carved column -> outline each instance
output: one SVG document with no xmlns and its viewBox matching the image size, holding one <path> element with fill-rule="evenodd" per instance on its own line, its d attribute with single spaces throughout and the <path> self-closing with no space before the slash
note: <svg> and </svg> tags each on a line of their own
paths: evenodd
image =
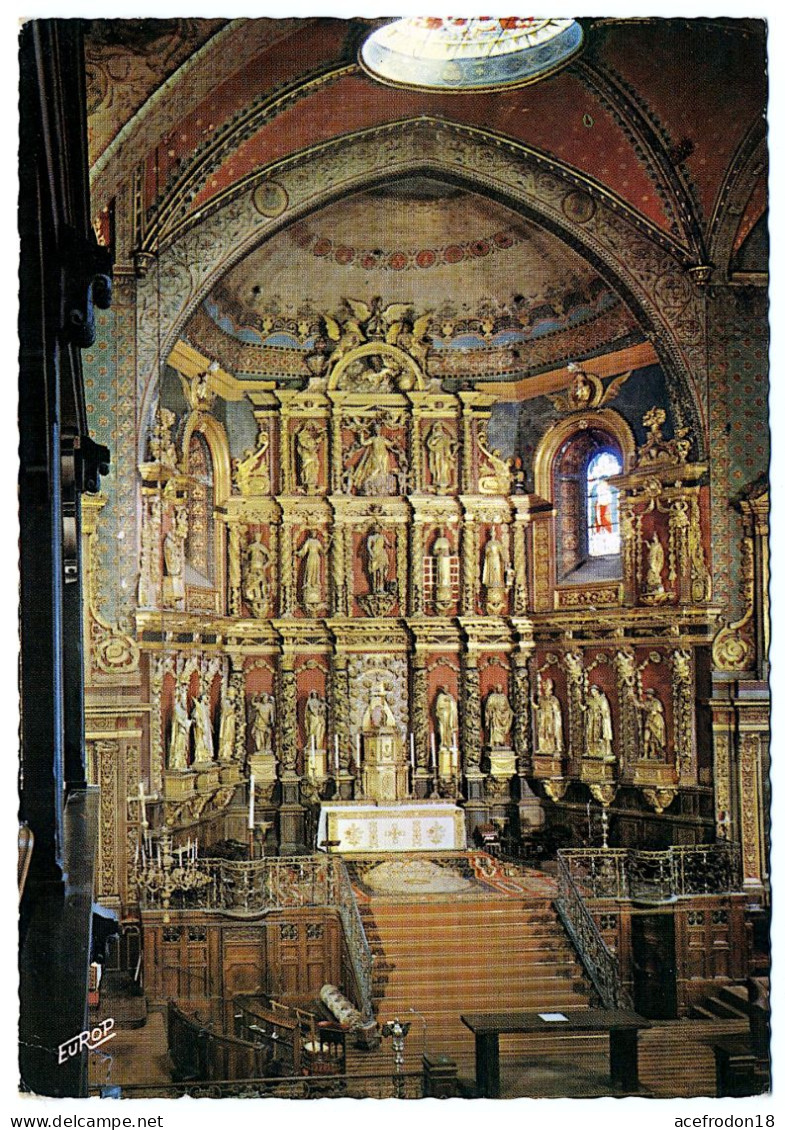
<svg viewBox="0 0 785 1130">
<path fill-rule="evenodd" d="M 162 498 L 157 490 L 150 493 L 143 491 L 140 571 L 137 594 L 139 608 L 155 608 L 160 607 L 162 578 L 161 541 L 162 511 Z"/>
<path fill-rule="evenodd" d="M 409 615 L 418 616 L 423 615 L 425 610 L 424 601 L 424 532 L 423 519 L 421 515 L 415 514 L 410 529 L 410 563 L 409 606 Z"/>
<path fill-rule="evenodd" d="M 764 775 L 768 765 L 768 703 L 762 687 L 759 701 L 753 706 L 737 704 L 738 716 L 738 759 L 739 805 L 743 882 L 744 888 L 755 892 L 762 891 L 767 881 L 766 834 L 767 806 L 764 802 Z"/>
<path fill-rule="evenodd" d="M 718 840 L 739 841 L 738 821 L 735 816 L 734 791 L 733 778 L 731 770 L 731 755 L 734 725 L 732 708 L 726 703 L 712 703 L 713 768 L 714 802 L 716 835 Z"/>
<path fill-rule="evenodd" d="M 530 773 L 532 768 L 531 721 L 531 690 L 528 664 L 532 648 L 529 644 L 519 644 L 512 654 L 511 685 L 511 704 L 514 712 L 513 733 L 513 743 L 518 765 L 519 776 L 525 776 Z"/>
<path fill-rule="evenodd" d="M 479 774 L 482 743 L 480 722 L 481 712 L 480 683 L 477 656 L 468 651 L 462 655 L 461 704 L 461 747 L 463 751 L 463 765 L 465 773 Z"/>
<path fill-rule="evenodd" d="M 423 455 L 421 411 L 419 405 L 414 404 L 410 418 L 410 473 L 411 477 L 409 489 L 410 493 L 420 494 L 423 490 Z"/>
<path fill-rule="evenodd" d="M 293 616 L 296 608 L 296 594 L 294 580 L 294 568 L 292 522 L 293 515 L 285 511 L 280 531 L 278 560 L 279 564 L 278 572 L 279 578 L 280 607 L 279 614 L 284 617 Z M 274 548 L 275 528 L 271 525 L 270 529 L 271 553 Z"/>
<path fill-rule="evenodd" d="M 228 541 L 228 610 L 230 616 L 241 616 L 242 565 L 242 541 L 246 528 L 245 526 L 235 522 L 229 526 Z"/>
<path fill-rule="evenodd" d="M 471 493 L 473 489 L 473 458 L 474 432 L 471 412 L 464 406 L 462 418 L 462 429 L 463 439 L 461 451 L 461 488 L 464 493 Z"/>
<path fill-rule="evenodd" d="M 693 658 L 691 652 L 683 649 L 677 649 L 672 656 L 672 674 L 674 729 L 674 743 L 678 778 L 682 784 L 695 784 L 697 779 L 695 757 L 695 739 L 693 721 L 693 706 L 696 702 Z"/>
<path fill-rule="evenodd" d="M 638 730 L 638 677 L 634 653 L 624 650 L 618 650 L 614 656 L 613 665 L 615 670 L 619 709 L 616 745 L 618 751 L 624 759 L 625 774 L 629 774 L 640 755 Z"/>
<path fill-rule="evenodd" d="M 478 567 L 477 529 L 473 514 L 465 511 L 462 544 L 461 548 L 463 581 L 461 595 L 461 610 L 463 615 L 472 616 L 476 614 L 479 584 Z"/>
<path fill-rule="evenodd" d="M 583 656 L 579 651 L 565 653 L 563 664 L 567 677 L 568 705 L 569 755 L 573 770 L 576 772 L 581 763 L 584 749 L 584 720 L 585 676 L 583 665 Z"/>
<path fill-rule="evenodd" d="M 526 555 L 526 530 L 529 523 L 529 514 L 522 509 L 523 500 L 512 496 L 510 501 L 514 511 L 514 517 L 512 554 L 513 572 L 514 576 L 511 603 L 511 608 L 513 616 L 523 616 L 529 611 L 528 578 L 528 571 Z"/>
<path fill-rule="evenodd" d="M 428 685 L 428 679 L 426 665 L 426 654 L 416 647 L 412 660 L 412 712 L 411 725 L 415 738 L 415 758 L 417 770 L 427 772 L 429 751 L 429 724 L 427 691 Z"/>
<path fill-rule="evenodd" d="M 230 655 L 231 669 L 229 679 L 229 686 L 234 689 L 236 706 L 235 710 L 236 722 L 234 757 L 238 766 L 242 767 L 245 761 L 246 753 L 246 712 L 245 708 L 246 696 L 244 664 L 242 655 Z"/>
<path fill-rule="evenodd" d="M 331 494 L 344 494 L 343 475 L 343 446 L 341 426 L 342 420 L 342 405 L 340 400 L 334 393 L 329 395 L 332 402 L 332 410 L 330 418 L 330 462 L 329 477 Z"/>
<path fill-rule="evenodd" d="M 279 836 L 282 854 L 303 848 L 305 835 L 304 824 L 304 810 L 300 802 L 297 768 L 297 708 L 296 677 L 294 667 L 294 647 L 290 641 L 285 640 L 280 659 L 277 702 L 278 732 L 277 751 L 282 767 L 281 780 L 282 802 L 280 809 L 280 827 Z"/>
<path fill-rule="evenodd" d="M 334 615 L 340 617 L 348 615 L 347 594 L 345 572 L 345 549 L 344 544 L 345 530 L 342 524 L 336 523 L 335 518 L 332 530 L 331 563 L 331 586 L 332 594 L 331 605 Z"/>
<path fill-rule="evenodd" d="M 351 745 L 349 701 L 349 686 L 348 657 L 340 646 L 334 654 L 329 688 L 330 698 L 330 720 L 332 728 L 332 744 L 328 752 L 328 763 L 333 764 L 334 737 L 338 737 L 340 772 L 348 774 Z"/>
<path fill-rule="evenodd" d="M 405 615 L 410 602 L 408 576 L 407 527 L 400 524 L 395 527 L 395 546 L 399 615 Z"/>
<path fill-rule="evenodd" d="M 638 567 L 638 542 L 634 503 L 635 502 L 620 491 L 619 508 L 624 598 L 624 604 L 633 606 L 636 602 Z"/>
<path fill-rule="evenodd" d="M 161 794 L 163 789 L 163 771 L 166 766 L 164 743 L 162 711 L 162 692 L 165 663 L 164 657 L 156 657 L 151 661 L 150 684 L 151 689 L 150 738 L 150 757 L 151 791 Z"/>
</svg>

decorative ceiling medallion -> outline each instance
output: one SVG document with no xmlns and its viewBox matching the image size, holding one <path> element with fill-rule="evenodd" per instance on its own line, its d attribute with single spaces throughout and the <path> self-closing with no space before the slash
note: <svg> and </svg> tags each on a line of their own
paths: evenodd
<svg viewBox="0 0 785 1130">
<path fill-rule="evenodd" d="M 283 186 L 273 181 L 268 180 L 261 183 L 255 190 L 252 198 L 254 207 L 262 215 L 269 218 L 275 218 L 281 215 L 286 209 L 288 205 L 288 196 Z"/>
<path fill-rule="evenodd" d="M 538 19 L 531 17 L 421 17 L 399 19 L 376 30 L 362 45 L 359 55 L 360 64 L 374 79 L 390 85 L 460 91 L 480 91 L 524 85 L 541 79 L 567 63 L 581 48 L 584 36 L 580 25 L 572 19 Z"/>
</svg>

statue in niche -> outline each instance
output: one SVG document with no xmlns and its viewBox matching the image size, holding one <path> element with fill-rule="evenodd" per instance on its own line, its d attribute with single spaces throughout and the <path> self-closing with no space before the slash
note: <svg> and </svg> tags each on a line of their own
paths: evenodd
<svg viewBox="0 0 785 1130">
<path fill-rule="evenodd" d="M 642 759 L 664 761 L 666 754 L 666 731 L 663 705 L 653 688 L 648 688 L 645 692 L 643 702 L 639 705 L 644 715 Z"/>
<path fill-rule="evenodd" d="M 453 603 L 451 568 L 452 556 L 452 547 L 443 527 L 439 528 L 432 549 L 434 560 L 435 585 L 434 602 L 437 611 L 446 611 Z"/>
<path fill-rule="evenodd" d="M 507 550 L 498 537 L 494 526 L 490 538 L 486 544 L 484 554 L 482 574 L 482 582 L 486 591 L 486 607 L 488 612 L 497 614 L 502 611 L 506 589 Z"/>
<path fill-rule="evenodd" d="M 190 730 L 192 723 L 187 710 L 187 691 L 184 684 L 180 684 L 177 690 L 174 705 L 167 769 L 171 771 L 180 771 L 188 769 L 188 758 Z"/>
<path fill-rule="evenodd" d="M 378 526 L 373 526 L 366 539 L 367 563 L 367 572 L 372 593 L 383 593 L 389 576 L 388 544 L 384 534 Z"/>
<path fill-rule="evenodd" d="M 271 484 L 268 467 L 268 459 L 267 454 L 270 443 L 269 434 L 261 429 L 258 436 L 256 449 L 248 448 L 244 453 L 244 459 L 235 461 L 235 480 L 240 494 L 245 496 L 270 494 Z"/>
<path fill-rule="evenodd" d="M 261 532 L 257 532 L 245 550 L 245 565 L 244 596 L 254 616 L 259 617 L 264 616 L 268 608 L 269 596 L 269 582 L 270 550 L 263 544 Z"/>
<path fill-rule="evenodd" d="M 327 705 L 323 698 L 313 689 L 307 697 L 304 710 L 304 727 L 306 747 L 321 750 L 326 749 L 327 709 Z"/>
<path fill-rule="evenodd" d="M 438 751 L 440 755 L 445 754 L 450 754 L 457 745 L 458 731 L 458 707 L 455 699 L 445 686 L 441 686 L 437 694 L 434 705 L 434 711 L 436 722 Z"/>
<path fill-rule="evenodd" d="M 366 495 L 379 495 L 392 493 L 391 482 L 393 469 L 390 454 L 394 449 L 390 441 L 383 435 L 380 422 L 374 421 L 370 435 L 366 430 L 360 434 L 359 444 L 364 450 L 352 473 L 352 484 L 357 491 Z"/>
<path fill-rule="evenodd" d="M 305 612 L 312 615 L 323 605 L 322 592 L 322 576 L 321 561 L 324 550 L 322 544 L 314 530 L 308 530 L 306 538 L 301 547 L 296 552 L 296 556 L 303 561 L 302 570 L 302 602 Z"/>
<path fill-rule="evenodd" d="M 296 442 L 299 470 L 299 484 L 307 494 L 317 492 L 319 483 L 319 454 L 320 440 L 319 433 L 304 425 L 296 434 Z"/>
<path fill-rule="evenodd" d="M 490 746 L 494 748 L 508 748 L 510 731 L 513 720 L 513 713 L 508 699 L 501 685 L 497 684 L 493 691 L 488 694 L 485 704 L 485 724 Z"/>
<path fill-rule="evenodd" d="M 387 699 L 388 690 L 380 679 L 375 684 L 371 691 L 369 704 L 364 713 L 362 721 L 362 730 L 366 732 L 383 728 L 388 729 L 396 728 L 395 718 Z"/>
<path fill-rule="evenodd" d="M 665 563 L 665 553 L 663 545 L 656 532 L 651 539 L 644 541 L 647 552 L 646 574 L 644 588 L 647 595 L 658 596 L 664 594 L 664 588 L 662 582 L 662 573 Z"/>
<path fill-rule="evenodd" d="M 611 710 L 607 697 L 598 685 L 594 684 L 589 688 L 588 699 L 586 705 L 586 757 L 611 762 L 615 760 L 612 750 L 612 742 L 613 736 Z"/>
<path fill-rule="evenodd" d="M 563 754 L 563 731 L 561 706 L 557 697 L 554 693 L 554 684 L 552 679 L 548 678 L 543 681 L 539 701 L 535 707 L 538 745 L 538 752 L 557 756 Z"/>
<path fill-rule="evenodd" d="M 229 685 L 222 698 L 218 745 L 218 759 L 222 762 L 229 762 L 234 760 L 237 729 L 237 723 L 236 706 L 237 692 L 235 687 Z"/>
<path fill-rule="evenodd" d="M 194 765 L 212 763 L 214 756 L 214 751 L 212 725 L 210 715 L 209 695 L 205 692 L 193 701 L 191 721 L 193 725 L 194 739 Z"/>
<path fill-rule="evenodd" d="M 440 420 L 437 420 L 432 427 L 426 442 L 428 453 L 428 461 L 432 484 L 436 492 L 440 493 L 449 490 L 452 484 L 457 444 Z"/>
<path fill-rule="evenodd" d="M 263 692 L 254 697 L 251 702 L 251 706 L 253 713 L 251 728 L 251 734 L 255 755 L 273 755 L 273 745 L 272 740 L 275 721 L 275 700 L 271 694 Z"/>
<path fill-rule="evenodd" d="M 185 558 L 185 544 L 188 534 L 188 519 L 185 507 L 179 507 L 175 514 L 174 523 L 165 536 L 163 550 L 165 570 L 164 596 L 166 604 L 172 604 L 176 609 L 184 608 L 185 594 L 184 572 Z"/>
</svg>

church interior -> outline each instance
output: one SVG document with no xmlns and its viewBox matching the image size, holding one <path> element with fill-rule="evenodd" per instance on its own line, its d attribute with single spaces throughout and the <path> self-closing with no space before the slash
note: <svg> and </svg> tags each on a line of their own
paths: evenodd
<svg viewBox="0 0 785 1130">
<path fill-rule="evenodd" d="M 23 1091 L 73 1097 L 434 1097 L 755 1095 L 769 1089 L 768 275 L 765 23 L 748 19 L 318 18 L 31 20 L 20 31 L 20 1078 Z"/>
</svg>

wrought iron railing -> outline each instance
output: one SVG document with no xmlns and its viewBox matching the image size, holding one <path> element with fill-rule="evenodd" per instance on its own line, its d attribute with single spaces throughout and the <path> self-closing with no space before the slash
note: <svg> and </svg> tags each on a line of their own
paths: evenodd
<svg viewBox="0 0 785 1130">
<path fill-rule="evenodd" d="M 122 1084 L 122 1098 L 175 1098 L 185 1096 L 196 1098 L 283 1098 L 300 1099 L 342 1098 L 392 1098 L 419 1099 L 425 1097 L 423 1071 L 406 1071 L 399 1074 L 379 1075 L 368 1073 L 354 1073 L 350 1075 L 326 1075 L 255 1078 L 228 1080 L 192 1081 L 176 1084 Z M 100 1094 L 100 1085 L 90 1086 L 90 1095 Z"/>
<path fill-rule="evenodd" d="M 343 861 L 334 858 L 335 894 L 336 900 L 343 927 L 344 937 L 353 971 L 363 1023 L 371 1022 L 373 1018 L 372 991 L 372 981 L 373 959 L 348 873 Z"/>
<path fill-rule="evenodd" d="M 558 897 L 555 904 L 558 913 L 581 961 L 604 1007 L 616 1009 L 632 1006 L 628 996 L 622 985 L 618 960 L 606 944 L 570 872 L 569 866 L 563 857 L 563 853 L 558 852 Z"/>
<path fill-rule="evenodd" d="M 662 851 L 644 851 L 633 849 L 609 848 L 563 849 L 558 853 L 583 899 L 631 899 L 660 902 L 688 896 L 731 893 L 741 889 L 740 853 L 738 845 L 733 842 L 711 845 L 675 846 Z"/>
</svg>

